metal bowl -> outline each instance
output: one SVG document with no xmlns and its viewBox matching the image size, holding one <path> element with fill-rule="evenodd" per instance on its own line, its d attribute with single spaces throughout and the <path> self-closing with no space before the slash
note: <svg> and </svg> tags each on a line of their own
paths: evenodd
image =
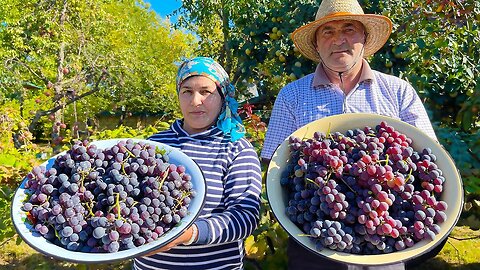
<svg viewBox="0 0 480 270">
<path fill-rule="evenodd" d="M 460 216 L 464 199 L 463 184 L 459 173 L 452 159 L 442 146 L 419 129 L 398 119 L 374 114 L 358 113 L 352 113 L 327 117 L 310 123 L 295 131 L 292 135 L 301 138 L 313 138 L 314 131 L 331 132 L 345 132 L 349 129 L 363 128 L 367 126 L 374 127 L 384 120 L 400 132 L 405 134 L 413 140 L 412 147 L 417 151 L 429 146 L 437 158 L 436 163 L 446 179 L 441 199 L 448 204 L 448 209 L 445 211 L 448 217 L 446 221 L 440 224 L 441 230 L 433 241 L 423 240 L 404 250 L 387 254 L 375 255 L 362 255 L 340 252 L 327 249 L 320 251 L 316 250 L 314 242 L 309 237 L 301 236 L 306 234 L 289 219 L 285 212 L 288 201 L 287 191 L 280 185 L 280 180 L 287 167 L 289 155 L 288 138 L 276 149 L 268 168 L 266 180 L 266 190 L 269 203 L 276 218 L 280 224 L 292 238 L 307 249 L 319 255 L 338 262 L 367 266 L 374 266 L 392 264 L 412 259 L 426 253 L 431 250 L 443 241 L 453 229 Z"/>
<path fill-rule="evenodd" d="M 181 222 L 154 241 L 132 249 L 123 250 L 113 253 L 88 253 L 68 250 L 60 246 L 55 245 L 33 230 L 33 226 L 26 220 L 26 213 L 22 209 L 23 203 L 28 197 L 28 192 L 25 188 L 26 179 L 25 178 L 13 196 L 11 215 L 15 229 L 21 237 L 26 243 L 37 251 L 45 255 L 56 259 L 79 263 L 108 263 L 132 258 L 144 255 L 157 249 L 171 242 L 183 233 L 195 220 L 198 216 L 204 204 L 206 193 L 206 183 L 203 174 L 197 164 L 189 157 L 179 150 L 164 144 L 148 140 L 133 139 L 134 142 L 143 142 L 166 150 L 169 157 L 169 163 L 185 165 L 186 173 L 191 174 L 193 188 L 196 192 L 196 196 L 192 198 L 191 202 L 188 208 L 189 214 L 182 219 Z M 128 139 L 112 139 L 92 142 L 98 148 L 103 149 L 113 146 L 120 141 L 125 141 Z M 47 168 L 47 170 L 53 166 L 56 156 L 41 164 Z M 58 154 L 61 155 L 66 152 Z"/>
</svg>

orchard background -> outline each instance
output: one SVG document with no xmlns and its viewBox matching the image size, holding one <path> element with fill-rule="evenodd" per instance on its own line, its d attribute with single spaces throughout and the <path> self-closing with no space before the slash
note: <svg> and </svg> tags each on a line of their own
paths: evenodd
<svg viewBox="0 0 480 270">
<path fill-rule="evenodd" d="M 271 109 L 276 95 L 283 85 L 314 71 L 314 63 L 300 55 L 290 39 L 291 31 L 313 20 L 320 1 L 304 0 L 185 0 L 175 14 L 179 18 L 176 25 L 162 19 L 140 0 L 0 0 L 0 248 L 0 269 L 89 269 L 130 268 L 130 261 L 112 265 L 79 265 L 46 258 L 30 249 L 15 233 L 10 217 L 10 205 L 13 193 L 29 170 L 70 145 L 76 139 L 94 140 L 125 137 L 143 138 L 167 127 L 179 114 L 175 90 L 175 76 L 177 65 L 183 58 L 198 55 L 211 56 L 220 62 L 229 73 L 238 90 L 238 98 L 243 101 L 240 111 L 247 129 L 247 136 L 260 153 Z M 366 13 L 381 14 L 393 19 L 393 32 L 385 47 L 368 59 L 374 69 L 404 78 L 412 84 L 424 102 L 440 142 L 453 158 L 462 177 L 465 190 L 465 203 L 462 215 L 445 248 L 434 260 L 427 262 L 419 268 L 448 269 L 479 269 L 480 187 L 480 43 L 480 2 L 473 0 L 374 0 L 361 2 Z M 264 197 L 260 227 L 246 240 L 247 256 L 246 269 L 284 269 L 286 264 L 285 248 L 287 235 L 275 220 Z"/>
</svg>

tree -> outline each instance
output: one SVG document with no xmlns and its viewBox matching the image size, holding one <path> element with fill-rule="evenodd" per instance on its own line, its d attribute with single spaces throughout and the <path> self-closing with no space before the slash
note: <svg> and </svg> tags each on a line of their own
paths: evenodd
<svg viewBox="0 0 480 270">
<path fill-rule="evenodd" d="M 468 225 L 478 226 L 480 218 L 480 206 L 477 202 L 480 198 L 480 125 L 480 53 L 477 48 L 480 41 L 480 2 L 473 0 L 458 1 L 444 0 L 432 0 L 424 1 L 406 0 L 401 2 L 384 0 L 386 14 L 396 19 L 394 35 L 391 40 L 389 53 L 394 64 L 401 63 L 397 68 L 396 72 L 408 79 L 416 88 L 430 110 L 432 119 L 436 122 L 436 132 L 441 143 L 452 156 L 461 174 L 466 192 L 466 203 L 464 217 Z"/>
<path fill-rule="evenodd" d="M 249 97 L 246 90 L 248 84 L 255 83 L 262 100 L 270 103 L 278 91 L 285 83 L 309 73 L 313 66 L 310 60 L 303 59 L 293 45 L 290 38 L 290 33 L 301 24 L 314 19 L 317 1 L 311 0 L 292 1 L 268 0 L 259 1 L 247 0 L 198 1 L 188 0 L 182 2 L 182 7 L 175 12 L 181 15 L 178 25 L 194 31 L 199 37 L 200 41 L 199 52 L 214 57 L 224 66 L 241 93 Z"/>
<path fill-rule="evenodd" d="M 81 121 L 77 118 L 78 114 L 92 116 L 102 110 L 116 110 L 123 107 L 130 111 L 147 111 L 153 113 L 173 114 L 176 110 L 175 84 L 176 62 L 190 54 L 193 36 L 182 32 L 172 30 L 170 24 L 162 20 L 141 1 L 107 1 L 91 0 L 87 1 L 73 0 L 54 1 L 12 0 L 0 0 L 0 17 L 5 19 L 1 25 L 0 38 L 1 43 L 0 54 L 3 64 L 0 68 L 3 75 L 0 87 L 4 94 L 3 99 L 21 99 L 24 117 L 31 113 L 30 130 L 35 130 L 40 122 L 44 121 L 52 127 L 52 137 L 57 139 L 65 117 L 65 111 L 71 111 L 73 116 L 72 122 Z"/>
</svg>

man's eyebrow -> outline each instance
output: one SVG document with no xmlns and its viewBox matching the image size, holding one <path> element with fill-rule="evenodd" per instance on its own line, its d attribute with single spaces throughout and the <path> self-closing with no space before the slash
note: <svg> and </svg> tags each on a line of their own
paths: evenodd
<svg viewBox="0 0 480 270">
<path fill-rule="evenodd" d="M 351 26 L 355 27 L 356 25 L 352 22 L 348 22 L 344 24 L 343 23 L 342 27 L 351 27 Z"/>
<path fill-rule="evenodd" d="M 357 26 L 352 22 L 346 22 L 342 24 L 339 28 L 353 27 Z M 321 27 L 320 31 L 327 30 L 331 30 L 335 29 L 335 27 L 328 25 L 326 26 L 322 26 L 322 29 Z"/>
<path fill-rule="evenodd" d="M 322 26 L 320 30 L 320 31 L 329 30 L 331 30 L 335 28 L 331 26 Z"/>
</svg>

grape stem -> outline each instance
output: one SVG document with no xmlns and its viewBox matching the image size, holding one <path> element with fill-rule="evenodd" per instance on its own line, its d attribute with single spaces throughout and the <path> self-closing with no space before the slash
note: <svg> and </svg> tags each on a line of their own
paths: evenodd
<svg viewBox="0 0 480 270">
<path fill-rule="evenodd" d="M 385 162 L 385 165 L 388 165 L 389 159 L 389 155 L 387 154 L 385 154 L 386 159 L 384 160 L 377 160 L 376 163 L 379 163 L 381 165 L 382 162 Z"/>
<path fill-rule="evenodd" d="M 160 183 L 159 182 L 159 187 L 160 189 L 163 185 L 164 181 L 167 177 L 168 176 L 168 172 L 166 169 L 164 172 L 165 174 L 162 179 Z M 158 181 L 158 176 L 157 179 Z"/>
<path fill-rule="evenodd" d="M 135 156 L 130 150 L 129 151 L 127 147 L 126 149 L 126 147 L 122 145 L 123 146 L 119 146 L 119 148 L 123 149 L 127 153 L 133 157 L 135 157 Z"/>
<path fill-rule="evenodd" d="M 84 203 L 88 210 L 91 217 L 92 216 L 93 218 L 94 214 L 92 210 L 94 209 L 93 208 L 93 202 L 90 198 L 90 201 Z"/>
<path fill-rule="evenodd" d="M 126 222 L 127 221 L 124 217 L 123 218 L 121 214 L 120 199 L 120 193 L 114 193 L 115 195 L 115 204 L 112 208 L 111 210 L 114 209 L 116 210 L 118 218 Z"/>
<path fill-rule="evenodd" d="M 125 159 L 121 162 L 121 166 L 122 172 L 126 177 L 127 173 L 125 171 L 125 166 L 124 165 L 127 160 Z"/>
<path fill-rule="evenodd" d="M 156 146 L 155 151 L 157 153 L 159 153 L 163 155 L 166 154 L 166 150 L 164 149 L 160 149 L 160 147 Z"/>
<path fill-rule="evenodd" d="M 90 172 L 94 171 L 93 167 L 92 169 L 91 167 L 90 169 L 86 171 L 82 170 L 81 170 L 79 174 L 80 174 L 81 178 L 80 176 L 80 187 L 84 187 L 84 181 L 86 177 Z"/>
<path fill-rule="evenodd" d="M 358 193 L 349 185 L 344 181 L 342 177 L 340 177 L 340 179 L 352 192 L 356 195 L 358 195 Z"/>
<path fill-rule="evenodd" d="M 332 172 L 333 171 L 329 171 L 325 179 L 325 181 L 326 183 L 329 179 L 330 181 L 330 179 Z"/>
<path fill-rule="evenodd" d="M 177 209 L 186 197 L 187 197 L 192 193 L 190 192 L 183 192 L 182 195 L 181 199 L 176 199 L 177 203 L 174 208 L 175 212 Z"/>
<path fill-rule="evenodd" d="M 307 234 L 299 234 L 296 236 L 303 237 L 309 237 L 318 238 L 314 236 L 315 235 Z"/>
<path fill-rule="evenodd" d="M 305 178 L 305 180 L 314 184 L 318 187 L 320 188 L 320 185 L 311 179 L 307 178 Z"/>
<path fill-rule="evenodd" d="M 412 173 L 412 169 L 411 167 L 408 175 L 406 179 L 405 178 L 405 182 L 406 184 L 411 177 Z"/>
<path fill-rule="evenodd" d="M 329 122 L 329 125 L 327 130 L 326 137 L 331 137 L 329 138 L 333 141 L 334 139 L 331 133 L 331 122 Z"/>
</svg>

